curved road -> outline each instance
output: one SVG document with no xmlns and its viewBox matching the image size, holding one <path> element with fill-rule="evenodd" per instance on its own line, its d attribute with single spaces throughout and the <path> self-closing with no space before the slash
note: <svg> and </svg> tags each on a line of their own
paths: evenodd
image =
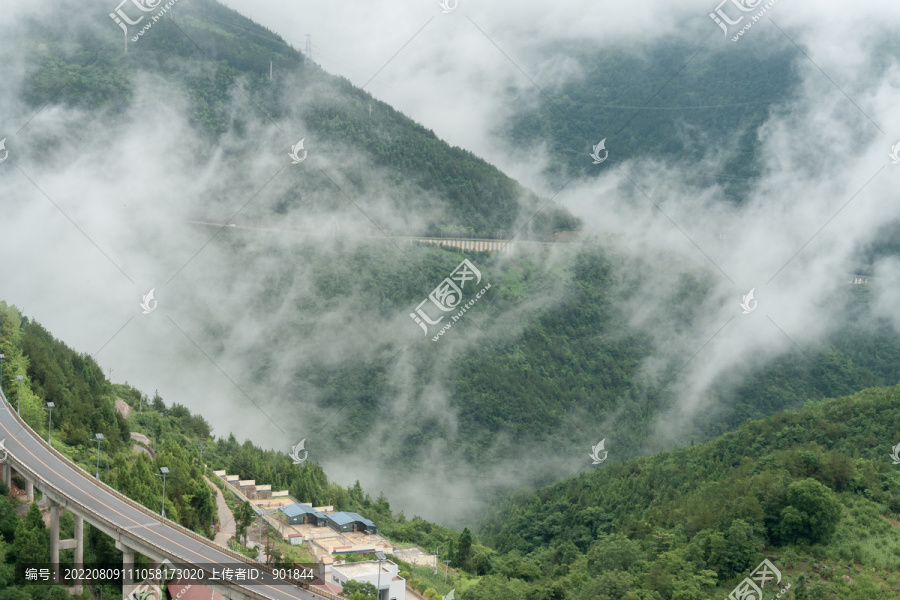
<svg viewBox="0 0 900 600">
<path fill-rule="evenodd" d="M 119 533 L 122 541 L 137 538 L 147 547 L 177 564 L 187 564 L 219 569 L 223 566 L 233 567 L 242 562 L 248 567 L 261 568 L 258 563 L 225 549 L 134 503 L 85 472 L 54 450 L 17 416 L 4 396 L 0 393 L 0 440 L 5 440 L 9 463 L 26 477 L 35 476 L 35 486 L 48 494 L 64 499 L 67 509 L 78 511 L 89 522 Z M 235 584 L 234 591 L 245 597 L 278 600 L 336 598 L 332 595 L 302 589 L 284 582 L 273 584 L 270 573 L 264 573 L 263 581 Z"/>
</svg>

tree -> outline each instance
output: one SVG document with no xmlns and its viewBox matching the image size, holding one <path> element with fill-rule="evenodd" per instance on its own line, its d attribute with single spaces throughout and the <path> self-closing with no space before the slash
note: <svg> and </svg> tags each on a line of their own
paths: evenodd
<svg viewBox="0 0 900 600">
<path fill-rule="evenodd" d="M 19 520 L 16 514 L 15 507 L 9 497 L 9 488 L 0 482 L 0 533 L 5 541 L 10 542 L 14 539 L 14 534 L 19 522 Z"/>
<path fill-rule="evenodd" d="M 351 600 L 365 600 L 369 598 L 375 598 L 377 595 L 377 588 L 372 583 L 364 582 L 360 582 L 352 580 L 348 580 L 343 586 L 343 593 L 348 596 Z"/>
<path fill-rule="evenodd" d="M 831 490 L 814 479 L 809 478 L 789 484 L 787 490 L 787 506 L 780 512 L 779 533 L 784 541 L 806 544 L 812 544 L 827 541 L 835 531 L 841 516 L 841 505 Z"/>
<path fill-rule="evenodd" d="M 159 394 L 158 395 L 158 390 L 155 390 L 153 400 L 152 398 L 151 404 L 152 408 L 160 414 L 165 416 L 167 413 L 167 409 L 165 404 L 163 400 Z"/>
<path fill-rule="evenodd" d="M 725 534 L 726 546 L 725 550 L 730 568 L 730 575 L 744 571 L 749 567 L 758 563 L 761 558 L 760 554 L 764 546 L 763 542 L 755 533 L 753 527 L 741 519 L 735 519 Z"/>
<path fill-rule="evenodd" d="M 14 579 L 13 565 L 7 563 L 7 550 L 10 546 L 0 538 L 0 589 L 4 589 L 12 583 Z"/>
<path fill-rule="evenodd" d="M 236 520 L 238 537 L 243 537 L 246 544 L 246 529 L 252 522 L 255 514 L 248 500 L 240 504 L 237 511 Z"/>
<path fill-rule="evenodd" d="M 454 562 L 463 569 L 471 571 L 473 567 L 472 561 L 473 555 L 473 551 L 472 547 L 474 542 L 472 533 L 467 526 L 465 527 L 458 538 L 457 543 Z"/>
<path fill-rule="evenodd" d="M 24 564 L 48 563 L 50 559 L 49 544 L 49 535 L 36 502 L 32 503 L 25 517 L 17 526 L 13 546 L 17 563 Z"/>
</svg>

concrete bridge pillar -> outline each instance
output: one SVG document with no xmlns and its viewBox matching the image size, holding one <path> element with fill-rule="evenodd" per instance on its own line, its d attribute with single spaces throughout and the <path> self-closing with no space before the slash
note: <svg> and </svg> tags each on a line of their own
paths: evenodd
<svg viewBox="0 0 900 600">
<path fill-rule="evenodd" d="M 84 522 L 82 517 L 73 514 L 74 520 L 74 539 L 75 543 L 74 552 L 74 563 L 77 568 L 83 567 L 83 542 Z M 70 594 L 75 595 L 81 595 L 83 592 L 83 584 L 81 580 L 77 580 L 69 590 Z"/>
<path fill-rule="evenodd" d="M 135 551 L 132 549 L 125 546 L 120 546 L 123 554 L 123 570 L 125 574 L 123 581 L 123 598 L 129 599 L 134 591 L 134 582 L 132 577 L 134 566 L 134 561 Z"/>
<path fill-rule="evenodd" d="M 50 499 L 50 561 L 54 568 L 54 581 L 58 582 L 59 552 L 60 548 L 59 529 L 60 505 L 56 502 Z"/>
<path fill-rule="evenodd" d="M 161 590 L 161 583 L 160 579 L 150 578 L 152 597 L 161 600 L 164 596 Z M 156 570 L 161 568 L 161 563 L 158 561 L 150 560 L 149 566 L 150 572 L 155 572 Z"/>
<path fill-rule="evenodd" d="M 25 490 L 26 496 L 25 500 L 29 503 L 34 501 L 34 481 L 26 478 L 26 485 Z"/>
<path fill-rule="evenodd" d="M 7 463 L 3 463 L 2 468 L 2 475 L 3 483 L 10 487 L 11 485 L 11 466 Z"/>
</svg>

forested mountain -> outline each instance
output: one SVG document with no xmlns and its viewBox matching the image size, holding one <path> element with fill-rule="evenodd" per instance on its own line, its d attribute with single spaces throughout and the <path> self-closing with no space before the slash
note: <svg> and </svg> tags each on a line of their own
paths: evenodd
<svg viewBox="0 0 900 600">
<path fill-rule="evenodd" d="M 29 19 L 26 76 L 18 93 L 26 108 L 21 120 L 51 103 L 104 115 L 113 123 L 131 119 L 139 88 L 152 80 L 155 94 L 186 107 L 189 121 L 199 135 L 192 150 L 199 165 L 224 149 L 235 166 L 259 150 L 260 126 L 272 126 L 280 136 L 276 148 L 287 151 L 302 137 L 313 156 L 328 157 L 327 169 L 308 169 L 262 207 L 251 206 L 242 217 L 272 219 L 299 211 L 334 210 L 368 196 L 387 195 L 395 212 L 429 215 L 423 220 L 405 222 L 378 220 L 377 227 L 398 234 L 437 233 L 443 229 L 472 236 L 509 236 L 520 230 L 547 199 L 541 199 L 472 153 L 446 144 L 426 129 L 342 78 L 328 74 L 273 33 L 213 0 L 200 0 L 178 5 L 125 53 L 104 2 L 80 3 L 59 0 L 56 13 L 69 15 L 66 21 Z M 578 220 L 550 203 L 527 230 L 540 235 L 577 227 Z M 212 203 L 208 209 L 221 211 L 226 199 L 239 197 L 242 191 L 223 187 L 215 191 L 220 204 Z M 33 138 L 17 142 L 23 154 L 38 141 Z"/>
<path fill-rule="evenodd" d="M 900 387 L 870 389 L 853 396 L 808 403 L 800 411 L 788 411 L 763 420 L 751 422 L 706 444 L 680 448 L 651 457 L 600 466 L 596 470 L 542 489 L 519 492 L 494 508 L 481 529 L 481 539 L 498 553 L 493 565 L 499 574 L 484 578 L 461 597 L 467 600 L 478 598 L 685 599 L 723 597 L 764 558 L 772 560 L 782 573 L 781 585 L 790 584 L 793 598 L 892 598 L 900 595 L 900 545 L 896 535 L 900 505 L 900 470 L 891 460 L 891 447 L 900 443 Z"/>
<path fill-rule="evenodd" d="M 212 360 L 275 418 L 294 443 L 314 430 L 316 452 L 353 468 L 375 493 L 413 476 L 427 489 L 455 479 L 472 488 L 472 497 L 523 484 L 545 484 L 588 467 L 586 451 L 605 436 L 615 448 L 611 462 L 640 456 L 669 444 L 653 434 L 660 416 L 680 401 L 670 383 L 690 356 L 653 338 L 658 330 L 682 330 L 697 322 L 710 289 L 710 270 L 673 269 L 665 309 L 639 323 L 627 308 L 641 303 L 640 279 L 658 268 L 651 258 L 630 256 L 627 241 L 591 238 L 504 255 L 404 245 L 386 238 L 361 240 L 350 227 L 327 238 L 281 238 L 241 228 L 202 232 L 159 262 L 176 269 L 195 253 L 200 256 L 170 289 L 164 306 L 184 330 L 156 328 L 153 342 L 117 337 L 109 348 L 164 347 L 187 372 Z M 428 130 L 343 80 L 326 73 L 271 32 L 211 0 L 179 5 L 125 52 L 104 3 L 59 3 L 68 21 L 31 18 L 21 32 L 29 50 L 22 61 L 21 120 L 36 120 L 7 142 L 15 150 L 0 177 L 11 177 L 13 163 L 50 171 L 70 160 L 68 140 L 80 140 L 80 117 L 63 135 L 54 122 L 37 127 L 43 117 L 69 111 L 115 125 L 111 131 L 139 137 L 128 129 L 165 103 L 184 107 L 189 178 L 209 181 L 203 193 L 190 197 L 174 183 L 164 194 L 177 218 L 213 213 L 217 224 L 245 205 L 238 217 L 286 226 L 311 214 L 347 207 L 367 234 L 384 228 L 393 233 L 449 230 L 483 236 L 515 233 L 544 201 L 471 153 L 443 144 Z M 614 130 L 624 120 L 623 139 L 608 138 L 612 161 L 647 154 L 698 160 L 717 141 L 731 150 L 725 176 L 755 177 L 758 147 L 752 132 L 775 106 L 789 98 L 796 83 L 784 46 L 748 46 L 740 53 L 697 54 L 691 45 L 672 41 L 641 51 L 571 47 L 572 58 L 587 66 L 584 77 L 549 93 L 554 102 L 503 124 L 516 146 L 541 138 L 551 139 L 559 163 L 550 169 L 560 180 L 580 172 L 589 144 L 581 132 Z M 807 399 L 830 397 L 900 381 L 900 341 L 884 323 L 868 318 L 868 291 L 842 290 L 847 322 L 840 331 L 798 353 L 779 353 L 737 382 L 716 379 L 697 401 L 711 405 L 675 435 L 681 442 L 706 440 L 745 421 L 802 405 Z M 493 288 L 440 345 L 425 339 L 408 314 L 465 258 L 473 261 Z M 128 442 L 114 414 L 103 407 L 100 366 L 86 358 L 74 358 L 73 372 L 88 370 L 95 410 L 80 416 L 61 414 L 65 440 L 86 447 L 93 430 L 108 431 L 113 444 Z M 164 255 L 171 230 L 135 227 L 140 215 L 128 213 L 112 227 L 147 236 L 138 256 L 110 240 L 110 255 L 143 265 L 149 248 Z M 279 153 L 284 167 L 290 147 L 304 136 L 311 155 L 298 169 L 278 171 L 271 187 L 249 167 L 258 155 Z M 89 181 L 85 203 L 105 217 L 121 204 L 153 206 L 160 194 L 143 197 L 140 184 L 92 203 L 102 177 Z M 321 476 L 288 482 L 275 461 L 254 466 L 255 476 L 304 489 L 317 499 L 329 494 Z M 550 204 L 529 227 L 535 236 L 580 227 L 577 219 Z M 759 101 L 741 107 L 740 136 L 714 137 L 733 119 L 726 106 L 751 96 Z M 38 428 L 42 413 L 23 389 L 23 408 Z M 650 96 L 658 106 L 682 106 L 684 111 L 635 111 Z M 101 227 L 69 205 L 79 223 L 94 236 Z M 137 177 L 142 165 L 137 161 L 126 170 Z M 277 418 L 289 409 L 303 418 Z M 40 392 L 52 396 L 62 391 L 44 386 Z M 43 337 L 34 333 L 36 357 Z M 227 461 L 241 453 L 229 446 Z"/>
<path fill-rule="evenodd" d="M 39 325 L 5 304 L 0 313 L 0 349 L 5 355 L 4 388 L 23 373 L 23 409 L 54 397 L 61 413 L 53 428 L 54 447 L 91 469 L 95 454 L 78 443 L 83 432 L 101 428 L 113 440 L 101 450 L 101 479 L 154 508 L 160 494 L 150 473 L 158 464 L 173 467 L 167 492 L 167 516 L 208 535 L 214 517 L 209 489 L 201 479 L 200 448 L 209 469 L 220 468 L 284 488 L 305 501 L 358 512 L 373 520 L 392 542 L 437 550 L 452 561 L 454 571 L 446 584 L 428 568 L 401 564 L 416 586 L 446 594 L 453 588 L 461 600 L 501 599 L 566 600 L 697 600 L 725 596 L 766 557 L 781 571 L 781 587 L 791 586 L 784 598 L 803 600 L 890 598 L 900 594 L 900 545 L 895 534 L 900 510 L 900 468 L 891 463 L 891 447 L 900 441 L 900 387 L 872 388 L 852 396 L 806 403 L 802 408 L 747 423 L 711 441 L 642 458 L 606 462 L 581 475 L 535 490 L 522 489 L 493 504 L 481 515 L 472 514 L 467 527 L 458 532 L 393 512 L 384 495 L 374 500 L 357 484 L 345 488 L 329 482 L 318 464 L 294 465 L 284 453 L 262 450 L 249 442 L 239 443 L 232 434 L 214 438 L 203 418 L 125 385 L 109 383 L 92 360 L 69 349 Z M 13 502 L 0 489 L 0 596 L 3 600 L 62 599 L 63 590 L 44 586 L 20 588 L 10 584 L 14 564 L 46 559 L 46 530 L 34 510 L 17 518 Z M 109 538 L 89 530 L 86 557 L 88 564 L 113 563 L 120 559 Z M 155 458 L 132 450 L 128 434 L 133 428 L 147 434 L 158 448 Z M 111 403 L 118 396 L 133 409 L 127 420 L 116 414 Z M 70 535 L 71 519 L 63 519 L 62 535 Z M 45 421 L 32 423 L 39 432 Z"/>
<path fill-rule="evenodd" d="M 517 102 L 518 111 L 502 127 L 506 138 L 515 146 L 526 146 L 542 142 L 548 144 L 551 161 L 547 169 L 558 185 L 577 175 L 589 174 L 591 146 L 606 138 L 610 166 L 637 157 L 650 157 L 678 167 L 689 181 L 705 185 L 721 184 L 732 198 L 739 200 L 750 187 L 747 182 L 760 174 L 760 142 L 757 131 L 775 111 L 791 100 L 799 82 L 795 64 L 796 48 L 782 38 L 764 35 L 741 47 L 710 48 L 700 44 L 686 44 L 683 39 L 657 40 L 645 46 L 610 45 L 598 48 L 582 43 L 552 49 L 577 64 L 580 74 L 536 97 L 536 102 Z M 720 158 L 722 163 L 712 166 L 707 162 L 712 157 Z"/>
<path fill-rule="evenodd" d="M 214 493 L 203 478 L 219 468 L 270 483 L 274 489 L 288 489 L 295 498 L 318 505 L 333 505 L 338 510 L 353 510 L 378 521 L 379 529 L 396 542 L 451 551 L 458 532 L 422 520 L 393 513 L 383 493 L 375 500 L 357 484 L 345 488 L 328 480 L 321 466 L 311 460 L 300 467 L 283 453 L 262 449 L 248 441 L 238 443 L 233 433 L 216 439 L 204 418 L 177 404 L 167 405 L 157 393 L 150 397 L 127 384 L 112 384 L 90 356 L 73 351 L 34 321 L 22 316 L 17 309 L 0 301 L 0 354 L 4 354 L 2 385 L 9 400 L 15 404 L 21 399 L 21 415 L 37 433 L 46 436 L 48 423 L 41 408 L 50 400 L 56 404 L 51 438 L 53 446 L 90 473 L 99 465 L 100 480 L 147 507 L 158 511 L 162 490 L 161 479 L 154 476 L 161 465 L 169 468 L 165 501 L 167 518 L 211 538 L 217 520 Z M 18 501 L 10 498 L 9 489 L 0 484 L 0 600 L 58 599 L 69 597 L 63 588 L 48 586 L 19 586 L 12 584 L 15 565 L 48 562 L 49 554 L 48 533 L 35 503 L 21 519 L 16 516 Z M 112 539 L 86 525 L 85 565 L 117 565 L 123 560 Z M 61 537 L 72 537 L 73 520 L 68 512 L 61 519 Z M 104 433 L 98 464 L 96 447 L 90 443 L 94 433 Z M 132 412 L 127 420 L 115 407 L 116 398 L 125 403 Z M 152 439 L 149 448 L 131 438 L 133 430 Z M 71 550 L 61 552 L 64 564 L 74 560 Z M 12 483 L 24 490 L 24 482 L 17 474 Z M 20 396 L 16 375 L 23 375 Z"/>
</svg>

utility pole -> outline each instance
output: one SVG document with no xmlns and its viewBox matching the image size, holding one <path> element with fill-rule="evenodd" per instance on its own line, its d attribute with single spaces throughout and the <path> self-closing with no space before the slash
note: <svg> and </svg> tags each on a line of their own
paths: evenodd
<svg viewBox="0 0 900 600">
<path fill-rule="evenodd" d="M 446 584 L 447 579 L 447 575 L 449 571 L 449 563 L 452 561 L 448 560 L 444 560 L 443 562 L 444 562 L 446 566 L 445 575 L 445 579 L 444 583 Z"/>
<path fill-rule="evenodd" d="M 436 576 L 438 572 L 438 568 L 437 566 L 439 557 L 439 553 L 437 549 L 433 552 L 435 552 L 435 559 L 433 571 L 433 575 Z"/>
<path fill-rule="evenodd" d="M 306 34 L 306 45 L 304 55 L 305 62 L 311 61 L 312 53 L 311 34 Z"/>
<path fill-rule="evenodd" d="M 271 81 L 273 77 L 273 61 L 270 60 L 270 67 L 269 80 Z"/>
</svg>

